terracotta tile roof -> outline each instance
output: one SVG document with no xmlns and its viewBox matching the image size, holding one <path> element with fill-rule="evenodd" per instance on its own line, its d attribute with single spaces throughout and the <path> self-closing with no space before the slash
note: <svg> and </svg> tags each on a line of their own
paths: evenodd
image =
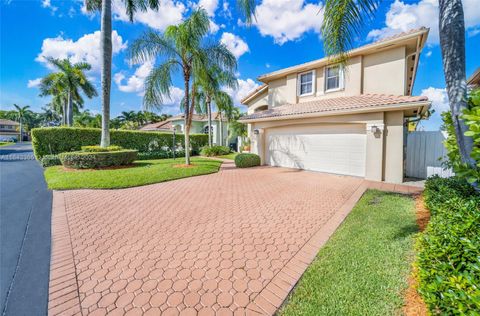
<svg viewBox="0 0 480 316">
<path fill-rule="evenodd" d="M 18 122 L 6 119 L 0 119 L 0 124 L 5 125 L 13 125 L 17 126 L 20 125 Z"/>
<path fill-rule="evenodd" d="M 365 94 L 362 95 L 322 99 L 296 104 L 287 104 L 263 111 L 256 112 L 252 114 L 243 116 L 240 121 L 245 121 L 252 120 L 275 117 L 294 116 L 313 113 L 332 112 L 365 109 L 398 104 L 422 102 L 427 102 L 428 98 L 424 96 L 400 96 L 377 94 Z"/>
<path fill-rule="evenodd" d="M 268 86 L 267 84 L 262 84 L 262 85 L 253 90 L 246 96 L 239 101 L 243 104 L 246 100 L 250 98 L 260 91 L 264 89 L 264 88 Z"/>
<path fill-rule="evenodd" d="M 173 127 L 173 123 L 171 122 L 175 121 L 180 120 L 184 118 L 184 114 L 174 116 L 164 121 L 150 124 L 148 124 L 140 128 L 140 130 L 147 131 L 171 131 Z M 207 115 L 199 114 L 193 114 L 192 121 L 208 122 L 208 118 Z M 219 120 L 220 116 L 218 112 L 212 112 L 212 120 Z M 224 121 L 228 120 L 224 117 L 223 118 L 223 122 Z"/>
<path fill-rule="evenodd" d="M 475 86 L 480 86 L 480 67 L 478 68 L 477 68 L 473 74 L 468 78 L 467 83 L 468 85 Z"/>
<path fill-rule="evenodd" d="M 375 44 L 384 42 L 388 41 L 405 36 L 416 33 L 421 31 L 425 31 L 429 29 L 429 28 L 423 26 L 418 28 L 408 30 L 404 32 L 398 33 L 391 36 L 386 37 L 378 39 L 378 40 L 370 44 Z M 368 44 L 364 46 L 371 45 L 369 44 Z"/>
</svg>

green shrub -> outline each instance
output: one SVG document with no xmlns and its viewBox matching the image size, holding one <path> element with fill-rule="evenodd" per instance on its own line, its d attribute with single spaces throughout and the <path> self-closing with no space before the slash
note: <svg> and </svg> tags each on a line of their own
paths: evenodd
<svg viewBox="0 0 480 316">
<path fill-rule="evenodd" d="M 59 157 L 64 167 L 78 169 L 87 169 L 102 168 L 116 166 L 128 165 L 132 163 L 136 160 L 138 151 L 134 150 L 119 150 L 121 151 L 101 152 L 83 152 L 79 151 L 75 152 L 67 152 L 59 154 Z"/>
<path fill-rule="evenodd" d="M 417 241 L 417 262 L 420 281 L 419 290 L 432 314 L 453 315 L 479 315 L 473 311 L 480 311 L 480 197 L 465 180 L 461 180 L 454 178 L 444 179 L 437 177 L 432 177 L 427 180 L 424 193 L 425 203 L 431 213 L 431 219 L 426 229 L 419 237 Z"/>
<path fill-rule="evenodd" d="M 151 151 L 149 152 L 139 152 L 137 158 L 139 160 L 143 160 L 162 159 L 173 158 L 173 152 L 171 151 Z M 180 158 L 185 156 L 185 151 L 181 150 L 183 151 L 176 151 L 175 156 L 176 158 Z"/>
<path fill-rule="evenodd" d="M 240 153 L 242 154 L 238 154 L 235 158 L 235 163 L 236 167 L 241 168 L 246 168 L 250 167 L 259 166 L 261 162 L 260 158 L 258 155 L 250 153 Z"/>
<path fill-rule="evenodd" d="M 210 157 L 215 156 L 226 155 L 230 153 L 231 151 L 229 147 L 223 146 L 214 146 L 208 147 L 210 146 L 206 146 L 202 148 L 201 153 L 202 156 Z"/>
<path fill-rule="evenodd" d="M 52 166 L 60 165 L 62 164 L 58 155 L 45 155 L 41 160 L 40 162 L 41 164 L 44 168 Z"/>
<path fill-rule="evenodd" d="M 48 154 L 59 154 L 64 152 L 79 151 L 84 146 L 98 145 L 100 143 L 101 129 L 89 128 L 55 127 L 49 127 L 47 128 L 38 128 L 32 129 L 32 141 L 35 157 L 39 159 Z M 172 134 L 168 133 L 119 130 L 110 130 L 111 144 L 127 149 L 134 149 L 140 152 L 159 151 L 169 151 L 173 146 L 173 139 Z M 208 143 L 208 135 L 202 134 L 191 134 L 190 140 L 192 155 L 198 154 L 201 148 Z M 184 134 L 177 134 L 176 137 L 177 148 L 182 146 L 184 142 Z"/>
<path fill-rule="evenodd" d="M 98 145 L 93 145 L 95 146 L 83 146 L 81 147 L 81 151 L 86 152 L 104 152 L 119 151 L 123 149 L 121 146 L 112 145 L 107 147 L 102 147 Z"/>
</svg>

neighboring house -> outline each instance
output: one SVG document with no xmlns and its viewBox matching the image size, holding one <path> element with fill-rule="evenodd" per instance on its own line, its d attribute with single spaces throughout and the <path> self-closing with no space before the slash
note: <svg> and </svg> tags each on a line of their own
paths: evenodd
<svg viewBox="0 0 480 316">
<path fill-rule="evenodd" d="M 248 124 L 248 133 L 251 140 L 251 151 L 260 155 L 263 164 L 357 176 L 372 180 L 399 183 L 403 182 L 407 128 L 409 120 L 425 116 L 431 104 L 425 96 L 411 96 L 420 55 L 428 35 L 428 28 L 420 28 L 378 41 L 353 50 L 349 54 L 349 59 L 345 68 L 325 58 L 262 75 L 257 79 L 264 84 L 241 101 L 248 106 L 248 113 L 239 120 Z"/>
<path fill-rule="evenodd" d="M 468 78 L 467 83 L 469 87 L 475 88 L 480 87 L 480 67 L 478 68 L 477 68 L 475 72 Z"/>
<path fill-rule="evenodd" d="M 17 122 L 11 120 L 5 119 L 0 119 L 0 140 L 3 139 L 14 139 L 17 141 L 21 140 L 20 139 L 20 124 Z"/>
<path fill-rule="evenodd" d="M 164 121 L 150 124 L 144 126 L 139 130 L 146 131 L 173 132 L 174 127 L 177 133 L 184 133 L 184 115 L 182 114 L 170 118 Z M 213 144 L 220 145 L 226 145 L 226 140 L 228 136 L 227 129 L 227 118 L 221 118 L 218 112 L 213 112 L 212 115 L 212 124 L 211 124 Z M 195 134 L 208 134 L 208 117 L 204 115 L 193 114 L 190 133 Z M 223 142 L 219 141 L 223 138 Z"/>
</svg>

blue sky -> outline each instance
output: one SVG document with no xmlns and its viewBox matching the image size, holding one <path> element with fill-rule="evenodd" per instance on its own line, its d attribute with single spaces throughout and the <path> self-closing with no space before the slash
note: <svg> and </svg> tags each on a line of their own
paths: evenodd
<svg viewBox="0 0 480 316">
<path fill-rule="evenodd" d="M 322 43 L 319 29 L 322 19 L 323 1 L 289 0 L 267 0 L 257 1 L 257 21 L 251 26 L 245 26 L 243 18 L 236 9 L 235 1 L 221 0 L 195 0 L 189 1 L 161 0 L 161 9 L 157 12 L 138 13 L 135 23 L 127 22 L 121 0 L 114 0 L 114 45 L 112 95 L 112 116 L 118 115 L 121 111 L 142 110 L 142 94 L 144 78 L 152 67 L 152 62 L 141 65 L 131 65 L 126 58 L 129 45 L 149 27 L 162 32 L 167 25 L 177 23 L 187 16 L 197 6 L 203 6 L 209 13 L 212 29 L 210 36 L 225 43 L 238 57 L 238 69 L 239 87 L 238 91 L 230 91 L 236 103 L 259 83 L 254 79 L 264 73 L 323 57 Z M 50 100 L 38 96 L 37 80 L 50 71 L 45 62 L 45 56 L 63 58 L 69 56 L 73 61 L 86 60 L 94 67 L 88 74 L 98 88 L 100 87 L 99 71 L 100 67 L 99 33 L 100 25 L 99 15 L 86 13 L 81 0 L 0 0 L 0 64 L 0 105 L 2 109 L 10 109 L 13 103 L 31 106 L 33 110 L 38 110 Z M 375 19 L 357 40 L 359 46 L 379 38 L 420 26 L 431 27 L 429 39 L 420 59 L 420 65 L 414 88 L 414 95 L 425 94 L 432 100 L 437 113 L 427 122 L 422 123 L 422 128 L 434 130 L 440 126 L 439 112 L 448 108 L 445 92 L 440 49 L 438 42 L 438 5 L 436 0 L 382 1 Z M 480 64 L 480 11 L 478 7 L 480 0 L 464 0 L 466 28 L 467 75 L 471 74 Z M 174 114 L 178 112 L 178 102 L 183 92 L 180 78 L 176 76 L 172 90 L 172 99 L 159 111 Z M 85 107 L 95 113 L 101 111 L 101 101 L 98 97 L 87 101 Z"/>
</svg>

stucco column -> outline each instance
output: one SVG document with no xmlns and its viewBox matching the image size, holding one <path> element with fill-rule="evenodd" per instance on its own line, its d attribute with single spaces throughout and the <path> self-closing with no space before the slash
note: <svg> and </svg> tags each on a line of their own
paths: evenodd
<svg viewBox="0 0 480 316">
<path fill-rule="evenodd" d="M 384 139 L 383 135 L 384 131 L 384 123 L 367 123 L 366 126 L 366 168 L 365 177 L 367 180 L 378 181 L 382 181 L 383 175 L 383 151 Z"/>
<path fill-rule="evenodd" d="M 265 133 L 264 129 L 255 128 L 255 124 L 252 124 L 252 128 L 250 136 L 251 142 L 251 152 L 256 154 L 260 156 L 262 166 L 263 165 L 265 164 L 265 154 L 264 149 L 265 137 Z"/>
<path fill-rule="evenodd" d="M 404 166 L 403 162 L 404 156 L 403 152 L 404 130 L 403 121 L 404 123 L 404 116 L 403 111 L 385 112 L 385 123 L 386 127 L 385 136 L 385 182 L 396 183 L 403 183 L 403 172 Z"/>
</svg>

